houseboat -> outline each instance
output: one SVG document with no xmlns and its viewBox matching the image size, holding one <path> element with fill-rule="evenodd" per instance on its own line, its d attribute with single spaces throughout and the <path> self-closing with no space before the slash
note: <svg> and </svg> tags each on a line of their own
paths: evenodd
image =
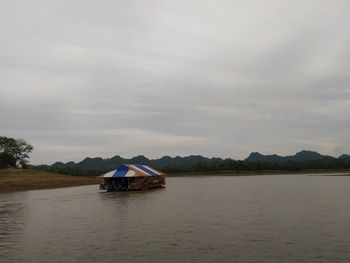
<svg viewBox="0 0 350 263">
<path fill-rule="evenodd" d="M 122 164 L 115 170 L 109 172 L 101 176 L 104 180 L 104 183 L 100 185 L 100 192 L 121 191 L 137 191 L 150 189 L 165 186 L 165 174 L 150 167 L 145 165 L 129 164 Z"/>
</svg>

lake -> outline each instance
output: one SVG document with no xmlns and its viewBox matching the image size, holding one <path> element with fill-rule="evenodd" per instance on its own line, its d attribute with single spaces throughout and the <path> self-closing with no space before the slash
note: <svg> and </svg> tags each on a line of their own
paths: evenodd
<svg viewBox="0 0 350 263">
<path fill-rule="evenodd" d="M 143 192 L 111 193 L 98 193 L 98 186 L 85 186 L 59 189 L 6 193 L 0 193 L 0 262 L 182 262 L 350 262 L 350 176 L 272 175 L 263 176 L 233 176 L 173 177 L 167 178 L 167 188 Z"/>
</svg>

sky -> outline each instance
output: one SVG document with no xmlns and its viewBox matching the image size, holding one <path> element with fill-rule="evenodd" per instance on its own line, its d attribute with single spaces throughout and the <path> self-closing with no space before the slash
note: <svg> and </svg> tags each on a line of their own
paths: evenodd
<svg viewBox="0 0 350 263">
<path fill-rule="evenodd" d="M 40 1 L 32 0 L 0 0 L 0 135 L 25 139 L 35 147 L 30 159 L 33 164 L 52 163 L 56 161 L 78 161 L 88 156 L 108 158 L 118 154 L 124 157 L 143 155 L 153 157 L 199 154 L 209 157 L 244 159 L 253 151 L 269 154 L 290 155 L 305 148 L 334 156 L 350 152 L 350 15 L 350 0 L 220 0 L 146 0 L 73 0 Z"/>
</svg>

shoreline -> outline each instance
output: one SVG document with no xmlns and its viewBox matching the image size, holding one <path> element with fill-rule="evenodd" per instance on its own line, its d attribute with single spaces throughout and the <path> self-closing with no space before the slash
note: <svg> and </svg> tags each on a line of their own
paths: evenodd
<svg viewBox="0 0 350 263">
<path fill-rule="evenodd" d="M 59 174 L 40 170 L 24 169 L 12 169 L 0 169 L 0 193 L 4 192 L 25 191 L 31 190 L 50 189 L 90 185 L 97 185 L 103 182 L 101 178 L 82 176 L 75 176 Z M 350 176 L 350 170 L 332 170 L 328 171 L 322 170 L 306 170 L 297 172 L 287 171 L 278 171 L 274 170 L 272 171 L 261 171 L 257 172 L 251 171 L 241 171 L 237 172 L 235 171 L 201 172 L 181 173 L 167 174 L 166 177 L 194 177 L 217 176 L 253 176 L 276 175 L 293 175 L 328 176 Z"/>
<path fill-rule="evenodd" d="M 0 193 L 4 192 L 25 191 L 31 190 L 50 189 L 69 187 L 88 185 L 96 185 L 101 183 L 101 179 L 93 177 L 77 176 L 64 175 L 50 172 L 36 170 L 26 169 L 4 169 L 0 170 Z"/>
<path fill-rule="evenodd" d="M 167 177 L 172 177 L 205 176 L 247 176 L 268 175 L 293 175 L 291 174 L 300 175 L 308 175 L 331 176 L 350 176 L 350 170 L 311 170 L 295 171 L 273 170 L 267 170 L 265 171 L 229 171 L 207 172 L 199 172 L 179 173 L 167 174 Z"/>
</svg>

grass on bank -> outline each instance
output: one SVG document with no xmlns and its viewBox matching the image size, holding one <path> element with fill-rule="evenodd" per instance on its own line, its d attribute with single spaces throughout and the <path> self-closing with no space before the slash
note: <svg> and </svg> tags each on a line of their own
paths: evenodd
<svg viewBox="0 0 350 263">
<path fill-rule="evenodd" d="M 0 169 L 0 192 L 27 190 L 56 188 L 77 186 L 84 185 L 98 184 L 101 183 L 101 179 L 93 177 L 74 176 L 66 175 L 43 171 L 38 170 L 26 169 L 17 169 L 11 168 L 9 169 Z"/>
</svg>

